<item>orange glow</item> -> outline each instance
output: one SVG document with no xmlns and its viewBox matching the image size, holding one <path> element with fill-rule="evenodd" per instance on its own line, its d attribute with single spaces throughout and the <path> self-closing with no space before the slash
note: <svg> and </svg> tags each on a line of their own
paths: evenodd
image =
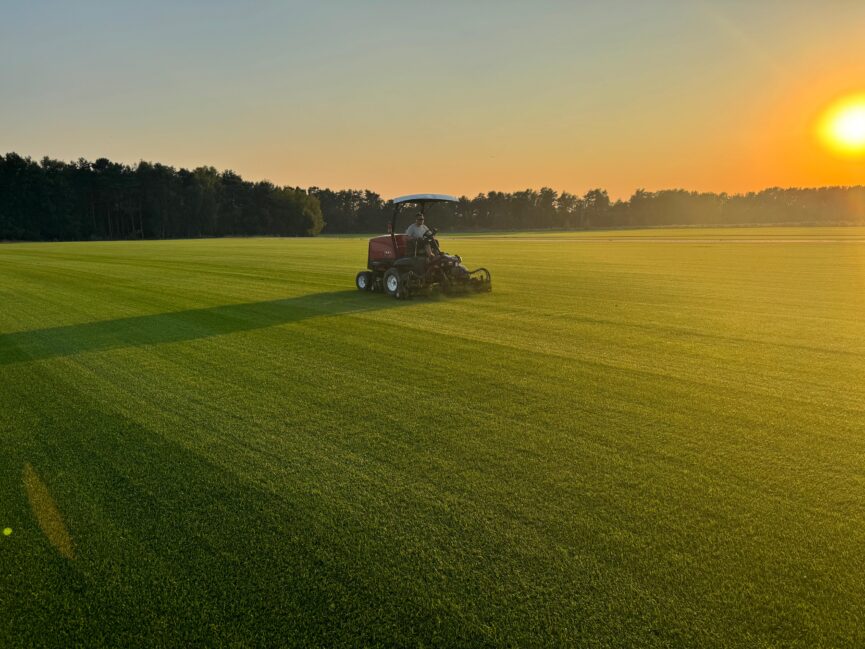
<svg viewBox="0 0 865 649">
<path fill-rule="evenodd" d="M 827 110 L 821 121 L 819 129 L 823 141 L 833 150 L 841 154 L 856 156 L 865 154 L 865 92 L 838 101 Z"/>
</svg>

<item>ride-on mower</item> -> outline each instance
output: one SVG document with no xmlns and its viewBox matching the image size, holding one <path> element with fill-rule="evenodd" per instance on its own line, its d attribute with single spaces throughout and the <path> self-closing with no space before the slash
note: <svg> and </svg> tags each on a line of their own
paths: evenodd
<svg viewBox="0 0 865 649">
<path fill-rule="evenodd" d="M 375 237 L 369 240 L 368 259 L 368 270 L 359 272 L 356 277 L 356 285 L 359 290 L 384 292 L 398 299 L 407 299 L 417 294 L 440 290 L 446 293 L 473 291 L 491 291 L 491 277 L 489 271 L 484 268 L 469 270 L 463 265 L 460 257 L 442 252 L 435 237 L 436 229 L 427 231 L 422 239 L 412 239 L 405 234 L 397 234 L 395 230 L 397 219 L 403 206 L 413 204 L 418 205 L 421 215 L 425 213 L 427 205 L 437 203 L 458 203 L 454 196 L 435 194 L 414 194 L 393 199 L 394 209 L 387 235 Z"/>
</svg>

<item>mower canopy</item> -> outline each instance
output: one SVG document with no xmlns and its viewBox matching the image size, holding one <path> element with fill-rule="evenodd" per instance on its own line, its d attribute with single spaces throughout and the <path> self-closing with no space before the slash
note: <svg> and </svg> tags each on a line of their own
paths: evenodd
<svg viewBox="0 0 865 649">
<path fill-rule="evenodd" d="M 454 196 L 441 194 L 413 194 L 394 198 L 392 202 L 396 205 L 404 203 L 416 203 L 439 202 L 450 202 L 457 203 L 458 199 Z"/>
<path fill-rule="evenodd" d="M 451 195 L 437 194 L 414 194 L 393 198 L 394 209 L 390 225 L 389 232 L 394 234 L 396 225 L 396 220 L 403 206 L 409 204 L 415 204 L 419 206 L 421 213 L 425 213 L 426 205 L 432 203 L 451 203 L 455 204 L 459 202 L 457 198 Z"/>
</svg>

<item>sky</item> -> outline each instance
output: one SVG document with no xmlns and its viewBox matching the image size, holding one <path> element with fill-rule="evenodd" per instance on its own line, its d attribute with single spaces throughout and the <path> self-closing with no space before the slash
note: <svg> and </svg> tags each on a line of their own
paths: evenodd
<svg viewBox="0 0 865 649">
<path fill-rule="evenodd" d="M 820 115 L 835 99 L 865 90 L 865 1 L 694 0 L 577 2 L 488 0 L 423 2 L 379 0 L 279 2 L 63 2 L 0 2 L 0 152 L 66 160 L 104 157 L 132 164 L 142 159 L 187 168 L 204 165 L 233 170 L 250 180 L 268 179 L 280 185 L 370 189 L 386 197 L 422 191 L 463 195 L 547 186 L 579 194 L 597 186 L 625 199 L 637 188 L 743 192 L 772 187 L 865 184 L 865 161 L 828 150 L 814 134 Z"/>
</svg>

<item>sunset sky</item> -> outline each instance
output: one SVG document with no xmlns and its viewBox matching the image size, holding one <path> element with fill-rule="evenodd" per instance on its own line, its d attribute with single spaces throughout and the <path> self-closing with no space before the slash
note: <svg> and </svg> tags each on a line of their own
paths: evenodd
<svg viewBox="0 0 865 649">
<path fill-rule="evenodd" d="M 65 159 L 106 157 L 131 164 L 142 159 L 189 167 L 205 164 L 236 171 L 245 177 L 304 187 L 369 188 L 386 196 L 425 191 L 463 194 L 546 186 L 578 193 L 599 186 L 624 199 L 639 187 L 741 192 L 771 186 L 865 184 L 864 157 L 838 155 L 816 136 L 819 117 L 837 98 L 865 91 L 865 2 L 725 1 L 642 2 L 368 1 L 348 2 L 0 2 L 0 151 Z"/>
</svg>

